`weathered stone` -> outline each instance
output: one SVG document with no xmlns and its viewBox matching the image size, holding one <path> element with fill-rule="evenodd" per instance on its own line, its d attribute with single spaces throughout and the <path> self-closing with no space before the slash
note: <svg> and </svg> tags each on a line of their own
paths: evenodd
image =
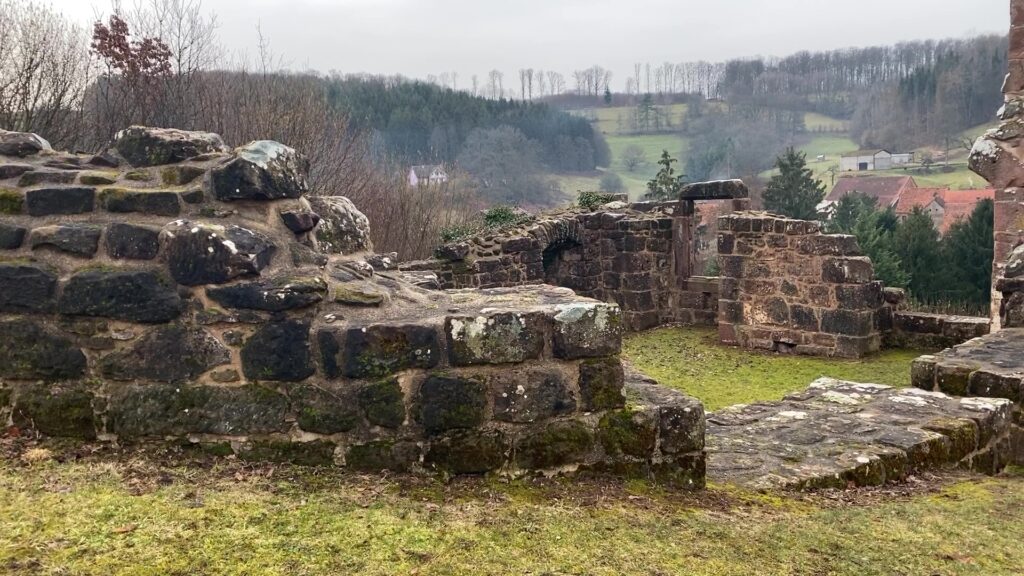
<svg viewBox="0 0 1024 576">
<path fill-rule="evenodd" d="M 146 167 L 177 163 L 205 154 L 229 151 L 220 136 L 212 133 L 186 131 L 174 129 L 134 126 L 117 133 L 112 147 L 134 167 Z"/>
<path fill-rule="evenodd" d="M 193 434 L 239 435 L 280 433 L 287 431 L 290 425 L 286 420 L 289 404 L 285 396 L 270 389 L 255 385 L 230 388 L 203 386 L 184 386 L 173 384 L 153 384 L 141 385 L 131 384 L 114 388 L 108 404 L 108 429 L 121 438 L 128 439 Z"/>
<path fill-rule="evenodd" d="M 159 239 L 160 229 L 154 227 L 120 223 L 113 223 L 107 227 L 105 239 L 107 252 L 112 259 L 150 260 L 155 259 L 159 252 Z"/>
<path fill-rule="evenodd" d="M 507 312 L 491 314 L 486 316 L 456 316 L 448 317 L 445 322 L 445 333 L 447 340 L 451 365 L 462 366 L 481 364 L 494 364 L 517 363 L 538 358 L 542 352 L 549 328 L 546 317 L 541 313 L 528 314 Z"/>
<path fill-rule="evenodd" d="M 373 254 L 365 257 L 364 261 L 372 267 L 376 271 L 389 271 L 398 269 L 398 252 L 392 252 L 385 254 Z"/>
<path fill-rule="evenodd" d="M 66 187 L 62 188 L 42 188 L 25 191 L 25 201 L 29 215 L 36 217 L 55 215 L 70 215 L 93 212 L 95 204 L 95 189 L 88 187 Z"/>
<path fill-rule="evenodd" d="M 291 388 L 289 392 L 298 416 L 298 425 L 303 431 L 327 435 L 351 431 L 359 425 L 361 418 L 356 403 L 348 391 L 310 384 L 305 384 Z"/>
<path fill-rule="evenodd" d="M 358 393 L 358 402 L 368 421 L 373 425 L 388 428 L 398 428 L 405 422 L 406 414 L 403 391 L 398 381 L 392 379 L 364 386 Z"/>
<path fill-rule="evenodd" d="M 723 180 L 708 182 L 696 183 L 683 186 L 680 190 L 679 200 L 703 200 L 732 199 L 749 198 L 749 191 L 743 180 Z"/>
<path fill-rule="evenodd" d="M 174 192 L 139 190 L 132 190 L 109 188 L 100 192 L 100 203 L 105 210 L 114 213 L 138 213 L 142 214 L 172 217 L 179 215 L 181 210 L 178 194 Z"/>
<path fill-rule="evenodd" d="M 161 323 L 170 321 L 181 315 L 182 303 L 175 287 L 154 271 L 96 269 L 83 271 L 73 275 L 63 290 L 58 306 L 59 312 L 66 315 L 102 317 L 141 323 Z"/>
<path fill-rule="evenodd" d="M 0 180 L 15 178 L 19 177 L 23 174 L 32 170 L 34 166 L 21 164 L 0 164 Z"/>
<path fill-rule="evenodd" d="M 495 419 L 515 423 L 531 423 L 575 412 L 576 402 L 561 372 L 552 370 L 532 369 L 523 374 L 512 373 L 495 375 L 490 382 L 492 393 Z"/>
<path fill-rule="evenodd" d="M 179 283 L 188 286 L 208 284 L 220 284 L 241 276 L 254 275 L 269 265 L 276 249 L 270 239 L 259 233 L 233 225 L 223 226 L 200 224 L 179 220 L 167 225 L 160 235 L 172 277 Z"/>
<path fill-rule="evenodd" d="M 23 194 L 17 190 L 0 188 L 0 214 L 7 215 L 20 215 L 23 211 L 24 202 L 25 202 Z"/>
<path fill-rule="evenodd" d="M 627 394 L 639 405 L 653 408 L 657 411 L 658 425 L 658 448 L 664 455 L 680 455 L 699 452 L 704 449 L 706 424 L 704 409 L 699 401 L 680 392 L 663 386 L 632 371 L 626 384 Z"/>
<path fill-rule="evenodd" d="M 621 362 L 617 357 L 584 361 L 580 365 L 579 387 L 582 403 L 581 409 L 588 412 L 594 412 L 622 408 L 625 404 L 625 398 L 623 394 L 624 372 Z"/>
<path fill-rule="evenodd" d="M 309 161 L 302 155 L 291 148 L 273 141 L 256 141 L 236 149 L 234 158 L 226 164 L 212 172 L 212 184 L 215 197 L 221 201 L 250 200 L 272 200 L 301 197 L 308 189 L 307 176 L 309 169 Z"/>
<path fill-rule="evenodd" d="M 415 442 L 398 442 L 387 440 L 383 440 L 350 446 L 346 454 L 346 465 L 351 469 L 363 472 L 378 472 L 386 470 L 397 472 L 409 472 L 420 459 L 420 448 Z"/>
<path fill-rule="evenodd" d="M 157 328 L 145 335 L 126 350 L 107 355 L 100 361 L 100 368 L 105 378 L 122 381 L 149 381 L 171 383 L 184 383 L 194 381 L 201 375 L 218 366 L 228 364 L 231 358 L 229 350 L 202 329 L 190 329 L 175 324 Z"/>
<path fill-rule="evenodd" d="M 179 193 L 181 198 L 186 204 L 202 204 L 205 199 L 205 195 L 202 189 L 195 189 Z"/>
<path fill-rule="evenodd" d="M 834 283 L 867 283 L 874 280 L 873 266 L 869 258 L 863 257 L 851 257 L 847 258 L 836 258 L 828 259 L 823 262 L 822 277 L 825 282 Z"/>
<path fill-rule="evenodd" d="M 102 233 L 102 227 L 97 225 L 73 223 L 36 228 L 32 230 L 29 239 L 29 244 L 33 250 L 42 247 L 48 247 L 77 256 L 91 257 L 97 252 L 100 238 Z"/>
<path fill-rule="evenodd" d="M 27 188 L 44 184 L 71 184 L 76 180 L 77 173 L 69 171 L 53 170 L 33 170 L 22 174 L 18 182 L 18 187 Z"/>
<path fill-rule="evenodd" d="M 310 323 L 306 321 L 286 320 L 268 324 L 262 327 L 247 340 L 241 351 L 242 368 L 246 377 L 251 380 L 263 380 L 297 382 L 312 376 L 315 372 L 315 367 L 312 361 L 309 340 Z"/>
<path fill-rule="evenodd" d="M 470 253 L 470 245 L 464 242 L 444 244 L 435 250 L 435 255 L 438 259 L 452 261 L 460 261 L 465 259 Z"/>
<path fill-rule="evenodd" d="M 783 401 L 731 407 L 708 416 L 709 478 L 715 481 L 736 483 L 757 489 L 778 487 L 795 489 L 876 485 L 900 479 L 913 472 L 952 464 L 992 473 L 991 463 L 970 455 L 974 446 L 1006 454 L 1000 446 L 1007 433 L 1011 402 L 999 399 L 955 398 L 934 392 L 838 381 L 825 378 L 814 382 L 808 390 L 787 396 Z M 975 440 L 974 430 L 983 431 Z"/>
<path fill-rule="evenodd" d="M 487 397 L 486 386 L 478 380 L 434 375 L 427 378 L 420 387 L 418 397 L 419 421 L 429 434 L 454 429 L 474 428 L 482 424 L 486 416 Z"/>
<path fill-rule="evenodd" d="M 335 446 L 332 442 L 317 440 L 301 442 L 297 441 L 272 441 L 258 441 L 246 443 L 238 452 L 239 458 L 245 461 L 286 463 L 300 466 L 319 467 L 333 466 Z"/>
<path fill-rule="evenodd" d="M 98 421 L 93 407 L 94 395 L 86 386 L 76 384 L 55 385 L 33 385 L 20 387 L 16 398 L 12 417 L 15 425 L 22 429 L 33 430 L 48 436 L 57 437 L 69 437 L 90 440 L 96 439 Z"/>
<path fill-rule="evenodd" d="M 27 228 L 0 223 L 0 249 L 5 250 L 13 250 L 21 247 L 27 232 Z"/>
<path fill-rule="evenodd" d="M 0 321 L 0 377 L 25 380 L 38 379 L 50 381 L 78 378 L 85 374 L 86 358 L 82 351 L 74 346 L 68 338 L 50 331 L 37 323 L 22 319 Z"/>
<path fill-rule="evenodd" d="M 209 298 L 220 305 L 230 308 L 260 310 L 274 312 L 278 312 L 308 307 L 322 301 L 328 287 L 321 278 L 313 276 L 305 277 L 295 276 L 293 277 L 284 277 L 258 282 L 247 283 L 215 288 L 208 288 L 206 292 Z"/>
<path fill-rule="evenodd" d="M 504 437 L 499 431 L 456 431 L 431 440 L 425 455 L 425 463 L 432 468 L 451 474 L 481 474 L 497 470 L 505 464 L 507 447 Z"/>
<path fill-rule="evenodd" d="M 581 461 L 593 448 L 595 444 L 594 434 L 584 423 L 573 420 L 552 422 L 542 429 L 529 434 L 517 443 L 515 454 L 516 465 L 521 469 L 538 470 L 553 468 Z"/>
<path fill-rule="evenodd" d="M 205 173 L 203 169 L 195 166 L 181 165 L 173 165 L 160 169 L 161 182 L 166 186 L 184 186 L 190 184 Z"/>
<path fill-rule="evenodd" d="M 215 370 L 210 374 L 210 379 L 215 382 L 224 384 L 233 383 L 241 381 L 241 376 L 238 371 L 232 368 L 225 368 L 227 369 Z"/>
<path fill-rule="evenodd" d="M 341 333 L 330 330 L 321 330 L 318 336 L 324 370 L 328 377 L 335 378 L 343 375 L 350 378 L 378 378 L 413 368 L 428 369 L 437 366 L 440 360 L 440 343 L 436 329 L 427 326 L 403 325 L 373 325 L 360 328 L 353 328 Z"/>
<path fill-rule="evenodd" d="M 598 426 L 598 437 L 607 454 L 615 455 L 624 455 L 639 458 L 650 458 L 654 451 L 657 438 L 657 423 L 650 413 L 643 411 L 635 411 L 626 409 L 607 413 L 601 419 Z"/>
<path fill-rule="evenodd" d="M 55 301 L 54 297 L 57 285 L 57 277 L 53 272 L 41 266 L 28 264 L 0 262 L 0 313 L 39 313 L 50 312 L 54 307 Z"/>
<path fill-rule="evenodd" d="M 370 226 L 368 218 L 347 198 L 339 196 L 332 197 L 312 197 L 308 199 L 314 211 L 320 216 L 321 220 L 313 232 L 321 252 L 336 254 L 349 254 L 373 250 L 370 238 Z"/>
<path fill-rule="evenodd" d="M 558 313 L 554 319 L 554 353 L 557 358 L 572 359 L 616 355 L 620 352 L 622 331 L 621 314 L 617 307 L 601 303 L 585 304 L 558 305 Z"/>
<path fill-rule="evenodd" d="M 354 281 L 341 284 L 334 284 L 332 290 L 334 302 L 350 306 L 380 306 L 385 302 L 386 298 L 385 294 L 379 291 L 375 284 L 369 282 L 357 281 Z"/>
<path fill-rule="evenodd" d="M 46 140 L 33 133 L 12 132 L 4 130 L 0 130 L 0 156 L 9 156 L 22 158 L 34 155 L 43 151 L 50 151 L 53 149 Z"/>
<path fill-rule="evenodd" d="M 117 180 L 117 172 L 84 172 L 79 175 L 78 180 L 79 183 L 86 186 L 103 186 L 115 184 Z"/>
<path fill-rule="evenodd" d="M 320 216 L 314 212 L 286 211 L 280 214 L 283 222 L 294 234 L 303 234 L 314 229 L 320 221 Z"/>
</svg>

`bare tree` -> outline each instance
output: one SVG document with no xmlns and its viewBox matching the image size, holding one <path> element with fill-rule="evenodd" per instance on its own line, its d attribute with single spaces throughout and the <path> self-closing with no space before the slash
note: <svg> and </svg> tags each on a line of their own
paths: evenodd
<svg viewBox="0 0 1024 576">
<path fill-rule="evenodd" d="M 494 99 L 498 99 L 504 97 L 503 79 L 505 75 L 500 71 L 496 69 L 490 71 L 488 77 L 490 94 L 488 95 Z"/>
<path fill-rule="evenodd" d="M 565 92 L 565 79 L 562 74 L 554 71 L 547 72 L 549 90 L 551 95 L 559 95 Z"/>
<path fill-rule="evenodd" d="M 71 23 L 47 5 L 25 0 L 0 0 L 0 127 L 11 130 L 39 132 L 59 146 L 69 146 L 77 142 L 81 125 L 79 111 L 90 76 L 88 37 L 84 29 Z"/>
<path fill-rule="evenodd" d="M 622 162 L 628 171 L 633 172 L 641 165 L 646 163 L 646 155 L 643 149 L 637 145 L 630 145 L 623 151 L 622 158 Z"/>
</svg>

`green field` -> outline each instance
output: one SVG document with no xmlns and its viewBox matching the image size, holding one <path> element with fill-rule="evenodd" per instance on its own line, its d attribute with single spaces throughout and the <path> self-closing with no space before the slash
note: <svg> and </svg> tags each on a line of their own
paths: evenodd
<svg viewBox="0 0 1024 576">
<path fill-rule="evenodd" d="M 903 387 L 910 386 L 910 362 L 925 352 L 909 350 L 889 350 L 862 360 L 843 360 L 758 353 L 718 344 L 717 330 L 698 328 L 665 328 L 628 336 L 624 343 L 624 356 L 664 385 L 678 389 L 701 400 L 710 411 L 728 406 L 764 400 L 778 400 L 787 394 L 805 389 L 810 382 L 822 377 Z"/>
<path fill-rule="evenodd" d="M 795 575 L 873 576 L 933 574 L 979 576 L 1017 575 L 1024 564 L 1019 528 L 1024 525 L 1024 473 L 1019 468 L 994 479 L 958 473 L 917 477 L 909 484 L 817 494 L 755 493 L 720 484 L 699 493 L 678 492 L 644 482 L 607 479 L 530 479 L 363 476 L 332 470 L 246 463 L 176 448 L 152 448 L 136 453 L 116 448 L 0 437 L 0 573 L 18 576 L 47 574 L 172 576 L 313 575 L 619 575 L 772 576 Z M 707 329 L 668 329 L 628 337 L 625 352 L 636 366 L 705 398 L 711 407 L 729 402 L 775 399 L 823 374 L 904 385 L 911 353 L 889 354 L 857 363 L 743 353 L 718 346 Z"/>
<path fill-rule="evenodd" d="M 637 135 L 628 133 L 631 107 L 613 107 L 582 110 L 573 112 L 591 119 L 597 129 L 605 136 L 612 153 L 612 165 L 592 174 L 559 174 L 553 175 L 565 193 L 574 197 L 580 190 L 598 190 L 600 177 L 606 171 L 614 173 L 621 177 L 632 198 L 639 198 L 646 190 L 646 184 L 657 172 L 657 160 L 663 150 L 668 150 L 673 157 L 679 159 L 678 170 L 684 171 L 689 147 L 687 139 L 675 133 L 664 133 Z M 831 190 L 834 178 L 829 169 L 838 165 L 842 154 L 857 150 L 861 147 L 845 133 L 850 122 L 814 113 L 806 113 L 805 122 L 808 131 L 802 143 L 796 147 L 807 155 L 809 169 Z M 928 173 L 920 173 L 913 168 L 857 174 L 860 176 L 913 176 L 920 187 L 948 187 L 954 189 L 970 189 L 986 187 L 987 183 L 966 167 L 967 151 L 957 144 L 950 149 L 950 163 L 957 168 L 948 174 L 940 170 L 941 161 Z M 645 151 L 646 163 L 629 172 L 621 162 L 623 152 L 629 145 L 636 145 Z M 673 126 L 680 127 L 685 119 L 687 105 L 677 104 L 666 107 Z M 974 139 L 993 125 L 986 124 L 964 131 L 960 137 Z M 914 151 L 920 153 L 928 150 L 937 157 L 946 153 L 933 147 Z M 768 170 L 759 175 L 765 179 L 771 178 L 775 170 Z M 825 160 L 817 161 L 819 155 L 825 155 Z"/>
</svg>

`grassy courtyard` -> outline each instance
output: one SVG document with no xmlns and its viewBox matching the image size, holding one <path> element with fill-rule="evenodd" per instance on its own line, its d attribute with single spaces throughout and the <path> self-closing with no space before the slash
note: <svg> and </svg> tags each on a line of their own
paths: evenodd
<svg viewBox="0 0 1024 576">
<path fill-rule="evenodd" d="M 1024 473 L 1016 470 L 996 479 L 956 474 L 917 479 L 906 485 L 868 490 L 806 494 L 759 494 L 719 485 L 697 494 L 671 492 L 646 483 L 603 480 L 468 478 L 445 483 L 441 479 L 353 475 L 331 470 L 249 464 L 172 449 L 123 452 L 114 448 L 0 439 L 0 573 L 15 575 L 318 575 L 322 574 L 521 575 L 1012 575 L 1024 565 L 1019 529 L 1024 523 Z M 911 353 L 887 354 L 865 362 L 836 362 L 742 353 L 715 345 L 708 330 L 666 329 L 629 337 L 625 354 L 642 369 L 715 405 L 777 397 L 823 375 L 905 385 Z"/>
</svg>

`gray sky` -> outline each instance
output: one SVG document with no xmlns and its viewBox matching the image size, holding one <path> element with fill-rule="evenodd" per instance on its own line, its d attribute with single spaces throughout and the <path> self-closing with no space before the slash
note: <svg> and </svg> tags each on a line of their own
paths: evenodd
<svg viewBox="0 0 1024 576">
<path fill-rule="evenodd" d="M 487 71 L 496 67 L 506 73 L 506 86 L 520 67 L 565 72 L 597 64 L 614 70 L 613 86 L 620 90 L 634 62 L 718 61 L 735 57 L 790 54 L 797 51 L 886 44 L 915 39 L 961 37 L 984 33 L 1005 33 L 1009 26 L 1008 0 L 658 0 L 205 0 L 204 6 L 218 15 L 220 40 L 230 51 L 254 53 L 258 25 L 275 53 L 291 68 L 354 73 L 400 74 L 420 78 L 444 72 L 458 71 L 460 87 L 469 85 L 471 74 L 479 74 L 482 83 Z M 51 0 L 57 9 L 84 22 L 91 21 L 95 7 L 108 8 L 107 0 Z"/>
</svg>

